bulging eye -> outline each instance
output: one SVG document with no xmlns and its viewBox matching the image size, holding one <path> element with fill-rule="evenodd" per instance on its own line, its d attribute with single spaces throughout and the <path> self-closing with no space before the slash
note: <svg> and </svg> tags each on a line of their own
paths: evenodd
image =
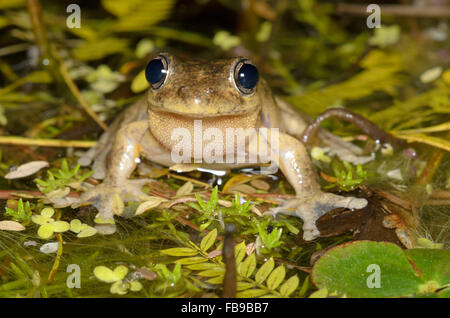
<svg viewBox="0 0 450 318">
<path fill-rule="evenodd" d="M 160 55 L 149 62 L 146 68 L 145 73 L 146 78 L 149 83 L 153 89 L 158 89 L 163 85 L 168 73 L 168 62 L 166 58 L 162 55 Z"/>
<path fill-rule="evenodd" d="M 234 78 L 237 88 L 244 94 L 251 94 L 254 90 L 258 82 L 259 78 L 259 74 L 257 68 L 249 61 L 244 59 L 238 62 L 235 67 L 234 74 Z"/>
</svg>

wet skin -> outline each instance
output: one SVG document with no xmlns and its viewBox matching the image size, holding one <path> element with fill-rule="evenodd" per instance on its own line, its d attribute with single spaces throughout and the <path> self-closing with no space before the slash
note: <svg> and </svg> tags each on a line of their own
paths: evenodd
<svg viewBox="0 0 450 318">
<path fill-rule="evenodd" d="M 194 120 L 201 120 L 203 132 L 209 128 L 216 128 L 225 135 L 226 128 L 279 128 L 277 151 L 268 151 L 267 157 L 257 159 L 265 163 L 270 160 L 277 162 L 283 174 L 295 190 L 295 198 L 285 201 L 276 208 L 272 209 L 272 214 L 281 213 L 299 216 L 303 221 L 304 240 L 312 240 L 320 235 L 315 223 L 319 217 L 335 208 L 343 207 L 353 209 L 364 208 L 368 202 L 364 199 L 341 196 L 321 191 L 306 148 L 298 138 L 308 125 L 306 120 L 288 104 L 273 96 L 266 82 L 261 78 L 253 89 L 243 88 L 236 76 L 243 63 L 252 64 L 249 60 L 238 58 L 210 62 L 200 61 L 183 61 L 167 53 L 155 58 L 163 60 L 167 72 L 164 79 L 149 89 L 145 97 L 124 111 L 101 137 L 97 145 L 86 153 L 80 160 L 81 165 L 89 165 L 93 161 L 94 178 L 104 179 L 102 183 L 84 193 L 73 207 L 91 203 L 99 210 L 96 223 L 103 223 L 97 227 L 105 234 L 112 233 L 116 230 L 113 219 L 118 194 L 124 201 L 142 201 L 149 197 L 141 191 L 141 186 L 153 181 L 149 179 L 129 179 L 141 155 L 160 165 L 171 167 L 176 166 L 176 170 L 189 170 L 195 167 L 211 169 L 231 169 L 245 166 L 235 161 L 226 163 L 191 163 L 179 164 L 173 161 L 171 154 L 178 141 L 171 138 L 174 129 L 185 128 L 194 136 Z M 336 153 L 344 156 L 358 149 L 324 130 L 317 135 L 327 147 L 334 148 Z M 246 156 L 250 156 L 256 144 L 265 143 L 269 149 L 276 149 L 271 140 L 270 129 L 267 137 L 255 134 L 248 138 L 245 150 Z M 210 141 L 203 139 L 203 150 Z M 223 154 L 224 158 L 227 151 L 224 144 Z"/>
</svg>

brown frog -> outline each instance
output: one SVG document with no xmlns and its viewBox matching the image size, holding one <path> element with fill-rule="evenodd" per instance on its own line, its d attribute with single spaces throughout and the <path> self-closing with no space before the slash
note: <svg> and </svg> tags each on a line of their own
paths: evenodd
<svg viewBox="0 0 450 318">
<path fill-rule="evenodd" d="M 320 216 L 335 208 L 361 209 L 368 204 L 365 199 L 323 192 L 320 188 L 306 148 L 298 138 L 308 125 L 307 121 L 287 103 L 273 96 L 266 82 L 259 77 L 257 69 L 249 59 L 240 57 L 210 62 L 200 61 L 184 61 L 164 52 L 150 61 L 146 69 L 146 75 L 150 88 L 145 97 L 130 107 L 118 117 L 100 139 L 97 145 L 86 153 L 79 161 L 83 165 L 93 164 L 94 178 L 104 179 L 102 183 L 84 193 L 72 207 L 77 207 L 83 204 L 93 204 L 98 210 L 96 221 L 104 234 L 115 232 L 113 216 L 118 195 L 125 201 L 142 201 L 148 197 L 140 188 L 151 179 L 129 179 L 137 164 L 141 155 L 158 164 L 170 167 L 174 166 L 187 168 L 191 165 L 213 169 L 231 169 L 256 164 L 247 160 L 253 155 L 257 162 L 275 162 L 294 189 L 296 196 L 271 211 L 275 214 L 279 212 L 300 217 L 303 221 L 304 240 L 313 240 L 320 235 L 315 223 Z M 322 129 L 318 135 L 325 145 L 333 149 L 344 158 L 359 149 Z M 233 137 L 231 144 L 219 139 L 220 135 L 225 136 L 230 129 L 234 129 L 236 139 L 244 132 L 248 134 L 243 148 L 238 145 L 238 141 Z M 205 157 L 205 152 L 190 151 L 196 147 L 209 151 L 215 161 Z M 199 130 L 204 134 L 203 139 L 191 138 Z M 178 162 L 181 154 L 190 161 Z M 264 146 L 269 148 L 264 154 L 258 153 Z M 266 127 L 264 135 L 256 131 Z M 237 160 L 237 155 L 241 155 L 241 161 Z M 184 138 L 183 134 L 192 136 Z"/>
</svg>

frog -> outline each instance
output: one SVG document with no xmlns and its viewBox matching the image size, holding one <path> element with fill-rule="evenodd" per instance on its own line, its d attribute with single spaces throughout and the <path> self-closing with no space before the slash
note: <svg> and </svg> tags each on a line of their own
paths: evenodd
<svg viewBox="0 0 450 318">
<path fill-rule="evenodd" d="M 144 201 L 150 197 L 141 188 L 155 180 L 147 178 L 130 178 L 142 157 L 160 166 L 171 167 L 197 168 L 227 170 L 237 169 L 261 163 L 275 162 L 295 192 L 293 198 L 283 200 L 279 205 L 268 212 L 274 216 L 279 213 L 299 217 L 303 222 L 303 240 L 310 241 L 320 236 L 316 221 L 323 215 L 336 208 L 359 209 L 366 207 L 368 200 L 349 195 L 341 195 L 323 191 L 306 146 L 300 138 L 311 120 L 278 96 L 274 96 L 267 82 L 259 74 L 258 69 L 249 57 L 236 57 L 211 61 L 182 59 L 171 53 L 159 53 L 150 60 L 145 70 L 149 88 L 143 97 L 120 114 L 103 134 L 96 145 L 78 159 L 82 166 L 92 165 L 93 177 L 104 181 L 84 192 L 72 206 L 93 205 L 98 211 L 95 221 L 101 234 L 112 234 L 117 230 L 114 219 L 118 204 L 131 201 Z M 210 129 L 224 133 L 229 129 L 265 129 L 266 134 L 253 133 L 248 135 L 244 147 L 237 149 L 237 142 L 227 145 L 216 144 L 214 148 L 218 157 L 237 151 L 249 158 L 258 146 L 264 145 L 270 148 L 265 155 L 256 156 L 256 162 L 249 163 L 238 161 L 234 155 L 222 161 L 210 162 L 204 154 L 186 154 L 187 162 L 181 163 L 174 159 L 173 150 L 179 146 L 178 139 L 173 138 L 174 131 L 181 128 L 187 134 L 194 134 L 199 122 L 201 122 L 200 132 L 205 133 Z M 348 158 L 360 150 L 354 145 L 320 127 L 317 136 L 322 143 L 344 158 Z M 212 142 L 193 138 L 183 145 L 195 146 L 200 142 L 205 148 Z"/>
</svg>

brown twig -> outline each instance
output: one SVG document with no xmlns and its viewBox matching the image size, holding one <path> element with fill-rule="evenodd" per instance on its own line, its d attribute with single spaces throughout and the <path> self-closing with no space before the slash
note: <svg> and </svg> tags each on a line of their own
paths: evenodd
<svg viewBox="0 0 450 318">
<path fill-rule="evenodd" d="M 90 148 L 96 145 L 95 141 L 71 140 L 51 139 L 42 139 L 28 138 L 16 136 L 0 136 L 0 144 L 10 145 L 31 146 L 57 147 L 61 147 Z"/>
<path fill-rule="evenodd" d="M 237 275 L 236 266 L 233 232 L 234 232 L 234 224 L 225 224 L 225 237 L 223 243 L 223 247 L 222 254 L 225 264 L 226 269 L 223 282 L 223 287 L 222 298 L 236 298 L 237 283 L 236 279 Z"/>
</svg>

